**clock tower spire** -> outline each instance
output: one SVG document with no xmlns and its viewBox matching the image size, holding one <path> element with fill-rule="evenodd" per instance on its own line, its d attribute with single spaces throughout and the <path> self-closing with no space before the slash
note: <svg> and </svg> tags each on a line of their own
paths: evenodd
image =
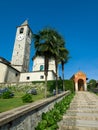
<svg viewBox="0 0 98 130">
<path fill-rule="evenodd" d="M 17 28 L 15 40 L 13 52 L 12 56 L 12 60 L 11 63 L 13 67 L 21 72 L 27 72 L 29 71 L 29 67 L 30 53 L 30 48 L 32 37 L 33 33 L 32 35 L 32 30 L 30 28 L 28 24 L 28 21 L 27 20 L 25 21 L 19 26 Z"/>
</svg>

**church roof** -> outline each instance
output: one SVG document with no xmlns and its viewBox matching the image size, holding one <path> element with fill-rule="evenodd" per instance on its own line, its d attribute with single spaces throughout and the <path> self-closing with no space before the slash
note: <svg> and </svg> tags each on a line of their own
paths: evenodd
<svg viewBox="0 0 98 130">
<path fill-rule="evenodd" d="M 10 65 L 10 62 L 4 58 L 2 57 L 0 57 L 0 62 L 2 62 L 6 64 Z"/>
<path fill-rule="evenodd" d="M 87 75 L 81 71 L 79 71 L 74 75 L 82 74 L 83 75 Z"/>
<path fill-rule="evenodd" d="M 82 76 L 81 75 L 86 77 L 86 74 L 81 71 L 76 72 L 78 73 L 73 74 L 71 78 L 69 79 L 74 79 L 75 77 L 76 76 L 80 76 L 78 75 Z"/>
<path fill-rule="evenodd" d="M 22 26 L 27 25 L 28 25 L 28 20 L 26 20 L 20 25 L 24 25 Z"/>
</svg>

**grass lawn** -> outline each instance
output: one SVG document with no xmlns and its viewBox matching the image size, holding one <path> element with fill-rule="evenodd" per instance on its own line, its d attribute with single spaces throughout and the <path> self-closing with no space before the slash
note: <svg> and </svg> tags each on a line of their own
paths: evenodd
<svg viewBox="0 0 98 130">
<path fill-rule="evenodd" d="M 15 98 L 5 99 L 0 99 L 0 113 L 14 108 L 24 105 L 25 103 L 22 102 L 21 98 L 13 97 Z"/>
<path fill-rule="evenodd" d="M 0 99 L 0 113 L 5 111 L 10 110 L 17 107 L 27 104 L 28 103 L 23 103 L 22 100 L 21 96 L 22 98 L 23 94 L 22 92 L 22 94 L 20 93 L 21 94 L 17 93 L 19 94 L 14 97 L 9 99 Z M 33 102 L 34 101 L 36 101 L 40 99 L 44 98 L 44 93 L 40 93 L 36 95 L 32 95 Z M 20 95 L 20 96 L 19 97 L 19 95 Z"/>
<path fill-rule="evenodd" d="M 10 90 L 14 93 L 15 96 L 12 98 L 8 99 L 4 99 L 0 98 L 0 113 L 3 112 L 7 111 L 20 106 L 27 104 L 28 103 L 23 103 L 21 96 L 22 98 L 23 94 L 24 96 L 26 92 L 28 88 L 28 87 L 23 88 L 11 87 L 10 86 Z M 39 93 L 36 95 L 32 95 L 32 98 L 33 102 L 38 100 L 44 98 L 44 90 L 38 90 L 37 92 Z"/>
<path fill-rule="evenodd" d="M 12 109 L 23 105 L 27 104 L 29 103 L 23 103 L 22 98 L 23 94 L 24 96 L 28 90 L 32 88 L 32 86 L 26 86 L 28 85 L 24 86 L 18 86 L 20 87 L 16 86 L 8 86 L 8 87 L 13 94 L 14 92 L 14 97 L 9 99 L 4 99 L 0 98 L 0 113 L 3 112 L 7 111 Z M 37 86 L 33 88 L 36 88 L 37 92 L 37 95 L 32 95 L 32 98 L 33 102 L 44 98 L 45 91 L 44 88 L 44 84 L 43 83 L 39 84 L 37 83 L 32 84 L 34 87 L 35 85 Z M 51 94 L 48 90 L 47 95 L 50 96 L 51 96 Z"/>
</svg>

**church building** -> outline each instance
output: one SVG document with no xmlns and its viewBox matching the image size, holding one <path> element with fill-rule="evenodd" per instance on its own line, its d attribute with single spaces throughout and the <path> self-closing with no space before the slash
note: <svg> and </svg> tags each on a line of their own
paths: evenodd
<svg viewBox="0 0 98 130">
<path fill-rule="evenodd" d="M 33 65 L 31 73 L 29 70 L 30 58 L 30 52 L 31 46 L 33 35 L 32 31 L 29 25 L 27 19 L 24 23 L 17 27 L 15 39 L 11 62 L 7 61 L 5 58 L 1 57 L 0 58 L 0 83 L 9 83 L 26 82 L 39 81 L 43 81 L 45 80 L 44 69 L 44 57 L 35 57 L 33 61 Z M 48 80 L 55 80 L 55 63 L 53 59 L 51 59 L 50 58 L 49 63 Z"/>
</svg>

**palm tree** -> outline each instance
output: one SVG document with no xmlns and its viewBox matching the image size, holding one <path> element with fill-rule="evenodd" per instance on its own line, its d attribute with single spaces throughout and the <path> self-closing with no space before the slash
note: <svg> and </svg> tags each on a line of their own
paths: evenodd
<svg viewBox="0 0 98 130">
<path fill-rule="evenodd" d="M 47 88 L 47 79 L 48 73 L 49 59 L 51 58 L 55 59 L 56 76 L 56 93 L 58 93 L 58 83 L 57 85 L 58 76 L 57 72 L 58 68 L 58 64 L 59 60 L 57 59 L 60 59 L 60 51 L 64 48 L 64 44 L 65 44 L 64 40 L 60 34 L 55 30 L 51 28 L 46 28 L 40 31 L 39 32 L 38 34 L 34 35 L 34 43 L 36 51 L 35 56 L 43 56 L 44 58 L 44 63 L 45 67 L 44 71 L 45 77 L 45 96 L 46 98 Z"/>
<path fill-rule="evenodd" d="M 45 81 L 45 97 L 46 99 L 47 87 L 47 79 L 48 73 L 49 59 L 52 58 L 53 58 L 54 52 L 54 44 L 55 44 L 53 39 L 54 31 L 54 30 L 50 28 L 46 28 L 41 31 L 38 31 L 40 32 L 36 35 L 35 33 L 34 38 L 34 43 L 36 51 L 35 56 L 43 56 L 44 57 L 44 61 L 45 69 L 44 67 Z"/>
<path fill-rule="evenodd" d="M 54 32 L 54 37 L 53 35 L 54 39 L 54 44 L 55 42 L 54 51 L 54 55 L 55 63 L 55 67 L 56 71 L 55 69 L 56 73 L 56 94 L 58 94 L 58 67 L 59 59 L 61 59 L 61 52 L 66 49 L 64 48 L 65 42 L 63 38 L 58 32 Z"/>
<path fill-rule="evenodd" d="M 60 56 L 60 60 L 62 68 L 62 75 L 63 81 L 62 79 L 63 83 L 62 82 L 63 85 L 63 92 L 65 90 L 64 83 L 64 63 L 65 65 L 68 61 L 70 57 L 69 58 L 69 53 L 67 49 L 63 48 L 65 49 L 61 50 Z"/>
</svg>

